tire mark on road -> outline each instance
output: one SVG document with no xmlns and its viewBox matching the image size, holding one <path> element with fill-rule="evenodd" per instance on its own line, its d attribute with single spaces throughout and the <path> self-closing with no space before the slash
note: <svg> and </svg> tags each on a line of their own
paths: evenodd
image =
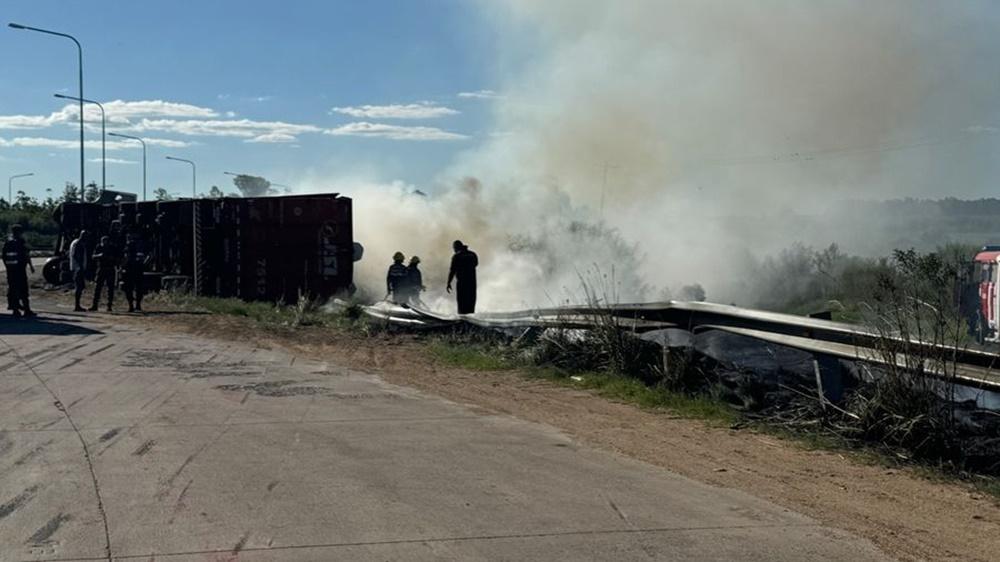
<svg viewBox="0 0 1000 562">
<path fill-rule="evenodd" d="M 108 562 L 112 562 L 112 545 L 108 520 L 99 483 L 89 447 L 78 427 L 66 408 L 60 400 L 58 396 L 39 374 L 31 363 L 24 359 L 11 344 L 0 336 L 0 343 L 11 350 L 15 356 L 19 358 L 52 398 L 53 404 L 62 414 L 70 424 L 82 448 L 85 462 L 88 469 L 95 494 L 97 511 L 100 515 L 105 539 L 105 556 Z"/>
<path fill-rule="evenodd" d="M 39 489 L 39 485 L 33 485 L 25 490 L 17 496 L 0 506 L 0 519 L 3 519 L 12 514 L 34 498 Z"/>
<path fill-rule="evenodd" d="M 109 344 L 107 345 L 102 347 L 89 353 L 88 353 L 86 357 L 91 357 L 115 346 L 117 344 Z"/>
<path fill-rule="evenodd" d="M 20 361 L 13 361 L 0 365 L 0 372 L 4 372 L 8 370 L 10 368 L 16 365 L 20 364 Z"/>
<path fill-rule="evenodd" d="M 231 552 L 232 556 L 238 554 L 245 546 L 248 540 L 251 533 L 248 530 L 239 540 L 234 546 Z"/>
<path fill-rule="evenodd" d="M 79 363 L 85 359 L 85 357 L 78 357 L 63 365 L 57 369 L 61 371 L 73 366 Z"/>
<path fill-rule="evenodd" d="M 156 443 L 156 440 L 150 439 L 141 444 L 137 449 L 132 452 L 132 455 L 137 456 L 143 456 L 151 450 Z"/>
<path fill-rule="evenodd" d="M 72 516 L 60 513 L 51 519 L 43 526 L 36 531 L 28 540 L 28 544 L 40 544 L 44 543 L 56 533 L 62 524 L 70 520 Z"/>
<path fill-rule="evenodd" d="M 114 438 L 121 430 L 121 428 L 115 428 L 106 432 L 99 437 L 99 442 L 106 442 Z"/>
<path fill-rule="evenodd" d="M 187 457 L 181 465 L 164 483 L 164 488 L 154 496 L 161 501 L 169 492 L 175 481 L 189 464 L 203 452 L 208 448 L 213 445 L 229 430 L 231 426 L 227 425 L 228 420 L 237 412 L 233 410 L 222 423 L 222 429 L 193 453 Z"/>
<path fill-rule="evenodd" d="M 178 496 L 177 500 L 175 502 L 171 516 L 168 521 L 168 524 L 172 524 L 175 520 L 177 515 L 187 506 L 185 501 L 188 490 L 193 483 L 194 479 L 190 479 Z"/>
<path fill-rule="evenodd" d="M 90 342 L 84 342 L 63 350 L 61 345 L 57 345 L 52 347 L 41 350 L 22 356 L 24 363 L 34 368 L 42 365 L 54 358 L 70 354 L 75 351 L 87 346 Z M 45 357 L 33 365 L 30 360 L 40 356 L 44 353 L 51 350 L 56 350 L 52 357 Z"/>
<path fill-rule="evenodd" d="M 0 431 L 0 456 L 2 456 L 6 453 L 13 448 L 13 442 L 8 436 L 7 431 Z"/>
<path fill-rule="evenodd" d="M 12 466 L 16 467 L 21 466 L 36 457 L 45 449 L 52 444 L 55 440 L 49 440 L 37 446 L 33 449 L 24 454 L 15 461 Z"/>
</svg>

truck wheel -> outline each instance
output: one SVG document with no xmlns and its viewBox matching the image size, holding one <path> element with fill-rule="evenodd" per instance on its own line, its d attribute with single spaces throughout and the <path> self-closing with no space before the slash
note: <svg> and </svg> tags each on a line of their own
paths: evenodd
<svg viewBox="0 0 1000 562">
<path fill-rule="evenodd" d="M 52 257 L 44 263 L 42 273 L 45 281 L 52 285 L 58 285 L 62 284 L 62 274 L 64 258 L 60 257 Z"/>
</svg>

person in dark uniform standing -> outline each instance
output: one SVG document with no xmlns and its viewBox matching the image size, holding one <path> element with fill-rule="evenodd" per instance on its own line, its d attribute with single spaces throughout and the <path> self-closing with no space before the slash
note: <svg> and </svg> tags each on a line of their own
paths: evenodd
<svg viewBox="0 0 1000 562">
<path fill-rule="evenodd" d="M 407 269 L 404 263 L 405 257 L 402 252 L 396 252 L 393 256 L 393 263 L 389 268 L 387 274 L 387 299 L 392 295 L 392 301 L 398 304 L 402 304 L 406 302 L 407 298 Z"/>
<path fill-rule="evenodd" d="M 459 314 L 471 314 L 475 312 L 475 306 L 477 295 L 476 267 L 478 266 L 478 256 L 459 240 L 453 242 L 454 253 L 451 262 L 447 285 L 447 292 L 452 293 L 452 280 L 457 280 L 456 293 Z"/>
<path fill-rule="evenodd" d="M 5 265 L 8 285 L 8 307 L 15 318 L 36 316 L 31 310 L 29 303 L 29 290 L 26 269 L 30 268 L 31 272 L 35 272 L 26 243 L 23 238 L 23 228 L 16 224 L 11 227 L 10 237 L 3 246 L 3 260 Z"/>
<path fill-rule="evenodd" d="M 144 271 L 147 259 L 143 243 L 133 234 L 129 233 L 126 237 L 123 260 L 123 287 L 129 307 L 129 312 L 142 312 L 142 301 L 144 294 Z"/>
<path fill-rule="evenodd" d="M 94 296 L 90 311 L 98 311 L 101 291 L 106 285 L 107 289 L 107 311 L 111 313 L 117 276 L 116 271 L 119 261 L 119 253 L 117 248 L 111 241 L 110 236 L 102 236 L 92 256 L 97 265 Z"/>
<path fill-rule="evenodd" d="M 420 260 L 419 256 L 412 256 L 407 267 L 407 302 L 412 306 L 424 307 L 425 306 L 420 297 L 420 293 L 426 289 L 423 284 L 422 277 L 422 273 L 419 268 Z"/>
</svg>

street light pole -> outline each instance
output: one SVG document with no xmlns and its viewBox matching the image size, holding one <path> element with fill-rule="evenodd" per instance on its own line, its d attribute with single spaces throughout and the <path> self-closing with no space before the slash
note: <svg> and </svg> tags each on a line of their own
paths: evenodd
<svg viewBox="0 0 1000 562">
<path fill-rule="evenodd" d="M 9 27 L 15 29 L 32 31 L 67 38 L 71 40 L 76 44 L 78 51 L 79 85 L 79 92 L 78 97 L 80 101 L 79 109 L 80 139 L 80 189 L 84 190 L 85 182 L 84 129 L 83 100 L 84 95 L 83 84 L 83 75 L 82 46 L 76 38 L 68 34 L 23 25 L 14 23 L 8 23 Z"/>
<path fill-rule="evenodd" d="M 166 159 L 188 163 L 192 166 L 192 189 L 193 197 L 196 197 L 196 166 L 193 161 L 174 157 L 166 156 Z"/>
<path fill-rule="evenodd" d="M 102 104 L 96 101 L 87 99 L 82 99 L 83 102 L 94 104 L 100 108 L 102 116 L 102 193 L 106 188 L 106 137 L 105 133 L 106 127 L 106 114 Z M 53 94 L 56 98 L 80 101 L 78 100 L 80 99 L 73 96 L 68 96 L 61 94 Z"/>
<path fill-rule="evenodd" d="M 13 207 L 12 190 L 12 182 L 14 179 L 32 176 L 35 174 L 33 173 L 26 173 L 14 175 L 9 177 L 8 184 L 8 204 Z"/>
<path fill-rule="evenodd" d="M 196 166 L 194 162 L 190 160 L 168 156 L 165 159 L 188 163 L 192 168 L 192 190 L 193 194 L 192 205 L 192 238 L 193 260 L 193 295 L 200 295 L 200 253 L 199 249 L 200 235 L 200 225 L 198 209 L 199 205 L 196 199 Z"/>
<path fill-rule="evenodd" d="M 143 168 L 143 196 L 142 200 L 146 202 L 147 196 L 146 190 L 147 180 L 147 149 L 145 141 L 138 137 L 112 132 L 109 135 L 138 141 L 142 144 L 143 156 L 142 164 Z"/>
</svg>

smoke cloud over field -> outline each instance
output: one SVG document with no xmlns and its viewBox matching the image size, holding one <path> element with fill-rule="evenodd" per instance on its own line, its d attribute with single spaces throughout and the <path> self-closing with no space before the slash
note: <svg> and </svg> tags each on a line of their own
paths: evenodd
<svg viewBox="0 0 1000 562">
<path fill-rule="evenodd" d="M 480 304 L 493 309 L 551 304 L 579 294 L 580 276 L 615 275 L 617 296 L 623 300 L 658 298 L 686 283 L 702 282 L 710 300 L 740 300 L 733 281 L 748 258 L 799 242 L 825 245 L 836 241 L 843 224 L 830 207 L 841 200 L 912 196 L 959 196 L 975 194 L 997 173 L 986 146 L 1000 123 L 992 106 L 1000 91 L 993 63 L 1000 53 L 995 10 L 986 2 L 851 1 L 823 2 L 777 1 L 558 0 L 482 2 L 483 20 L 499 27 L 495 96 L 493 136 L 457 159 L 424 198 L 403 184 L 336 186 L 355 200 L 355 237 L 368 248 L 358 276 L 361 283 L 382 291 L 388 258 L 396 249 L 423 257 L 426 281 L 440 293 L 453 239 L 461 238 L 480 254 Z M 851 232 L 855 253 L 869 251 L 863 241 L 881 236 L 879 224 L 870 224 L 870 235 Z"/>
</svg>

